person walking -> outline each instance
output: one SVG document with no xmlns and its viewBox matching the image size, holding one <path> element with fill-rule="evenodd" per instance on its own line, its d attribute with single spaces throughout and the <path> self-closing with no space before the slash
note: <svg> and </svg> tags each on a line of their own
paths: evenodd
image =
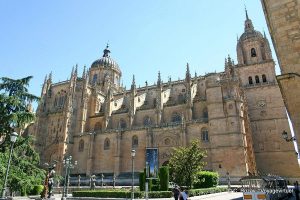
<svg viewBox="0 0 300 200">
<path fill-rule="evenodd" d="M 294 184 L 294 191 L 296 199 L 297 200 L 299 200 L 299 187 L 298 182 L 297 180 Z"/>
<path fill-rule="evenodd" d="M 180 190 L 178 185 L 174 185 L 176 186 L 172 189 L 173 195 L 175 200 L 178 200 L 178 198 L 180 194 Z"/>
<path fill-rule="evenodd" d="M 180 198 L 178 199 L 183 200 L 187 200 L 188 196 L 188 191 L 186 190 L 182 190 L 184 191 L 180 192 Z"/>
</svg>

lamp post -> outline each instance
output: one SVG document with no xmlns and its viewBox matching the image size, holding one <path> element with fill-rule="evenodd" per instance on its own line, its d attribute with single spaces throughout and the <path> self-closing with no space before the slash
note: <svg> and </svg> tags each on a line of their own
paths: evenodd
<svg viewBox="0 0 300 200">
<path fill-rule="evenodd" d="M 14 133 L 11 133 L 10 138 L 11 145 L 10 150 L 9 158 L 6 171 L 4 182 L 3 186 L 2 197 L 3 199 L 5 196 L 6 187 L 7 183 L 7 179 L 10 166 L 11 157 L 13 150 L 13 146 L 17 139 L 18 135 L 16 132 L 12 132 Z"/>
<path fill-rule="evenodd" d="M 283 140 L 284 138 L 286 141 L 287 142 L 295 141 L 297 139 L 294 137 L 288 138 L 288 133 L 284 130 L 282 133 Z"/>
<path fill-rule="evenodd" d="M 65 200 L 68 194 L 68 190 L 69 180 L 70 169 L 74 168 L 77 164 L 77 161 L 75 161 L 73 165 L 72 160 L 72 156 L 68 156 L 63 160 L 63 164 L 65 168 L 64 186 L 63 189 L 62 196 L 62 200 Z"/>
<path fill-rule="evenodd" d="M 133 149 L 131 151 L 132 165 L 132 187 L 131 196 L 131 200 L 135 199 L 134 198 L 134 159 L 136 151 Z"/>
</svg>

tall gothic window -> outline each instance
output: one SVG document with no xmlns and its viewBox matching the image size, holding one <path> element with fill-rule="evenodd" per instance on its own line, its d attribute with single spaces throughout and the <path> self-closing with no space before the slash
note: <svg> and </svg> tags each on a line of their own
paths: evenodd
<svg viewBox="0 0 300 200">
<path fill-rule="evenodd" d="M 151 118 L 149 116 L 145 116 L 143 122 L 144 126 L 150 126 L 152 123 Z"/>
<path fill-rule="evenodd" d="M 260 83 L 259 76 L 256 75 L 255 77 L 255 81 L 256 83 Z"/>
<path fill-rule="evenodd" d="M 120 127 L 121 129 L 125 129 L 127 126 L 126 121 L 124 119 L 120 119 L 119 124 L 120 122 Z"/>
<path fill-rule="evenodd" d="M 201 140 L 204 142 L 209 142 L 209 137 L 207 128 L 202 128 L 201 133 Z"/>
<path fill-rule="evenodd" d="M 104 142 L 104 150 L 108 150 L 110 147 L 110 141 L 107 137 Z"/>
<path fill-rule="evenodd" d="M 255 48 L 251 48 L 251 57 L 256 57 L 256 52 Z"/>
<path fill-rule="evenodd" d="M 94 127 L 94 131 L 100 131 L 101 129 L 101 123 L 99 122 L 97 122 Z"/>
<path fill-rule="evenodd" d="M 174 114 L 173 112 L 172 118 L 172 122 L 181 122 L 181 117 L 176 111 Z"/>
<path fill-rule="evenodd" d="M 138 146 L 138 138 L 135 134 L 132 138 L 132 148 L 134 148 Z"/>
<path fill-rule="evenodd" d="M 266 75 L 264 73 L 262 76 L 262 82 L 267 82 Z"/>
<path fill-rule="evenodd" d="M 84 148 L 84 141 L 82 138 L 79 142 L 78 152 L 79 150 L 79 152 L 83 152 Z"/>
<path fill-rule="evenodd" d="M 203 118 L 208 118 L 208 111 L 206 106 L 203 110 Z"/>
<path fill-rule="evenodd" d="M 94 85 L 97 81 L 97 74 L 95 74 L 93 75 L 92 84 Z"/>
<path fill-rule="evenodd" d="M 249 84 L 252 85 L 253 84 L 253 80 L 251 76 L 249 76 L 248 79 Z"/>
</svg>

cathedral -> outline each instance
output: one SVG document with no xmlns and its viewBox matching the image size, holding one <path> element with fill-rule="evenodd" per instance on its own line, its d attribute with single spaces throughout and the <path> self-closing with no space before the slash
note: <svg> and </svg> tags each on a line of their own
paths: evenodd
<svg viewBox="0 0 300 200">
<path fill-rule="evenodd" d="M 40 154 L 42 163 L 57 160 L 57 172 L 63 173 L 63 159 L 70 155 L 79 163 L 71 172 L 72 176 L 85 176 L 105 174 L 113 174 L 120 178 L 131 173 L 131 149 L 136 149 L 135 164 L 135 171 L 139 172 L 144 170 L 146 148 L 158 148 L 158 158 L 160 166 L 168 164 L 173 147 L 187 146 L 195 139 L 199 140 L 201 146 L 207 153 L 205 169 L 219 172 L 222 181 L 229 175 L 232 181 L 236 182 L 242 177 L 251 174 L 275 174 L 297 180 L 300 176 L 300 172 L 292 142 L 286 142 L 282 137 L 282 131 L 290 132 L 288 121 L 284 104 L 275 76 L 275 65 L 266 36 L 255 30 L 251 20 L 246 11 L 246 19 L 244 25 L 244 32 L 238 39 L 236 48 L 237 58 L 237 64 L 228 56 L 225 60 L 224 71 L 219 73 L 209 73 L 203 76 L 191 75 L 187 64 L 184 79 L 175 81 L 170 79 L 166 82 L 162 81 L 159 72 L 156 84 L 152 85 L 146 84 L 142 87 L 136 87 L 134 75 L 130 89 L 125 89 L 120 83 L 122 69 L 112 57 L 108 46 L 104 49 L 102 57 L 93 62 L 89 68 L 84 68 L 82 76 L 77 73 L 77 65 L 72 71 L 69 80 L 56 83 L 52 82 L 52 74 L 46 77 L 42 88 L 41 99 L 36 112 L 37 117 L 36 121 L 30 128 L 36 139 L 36 148 Z"/>
</svg>

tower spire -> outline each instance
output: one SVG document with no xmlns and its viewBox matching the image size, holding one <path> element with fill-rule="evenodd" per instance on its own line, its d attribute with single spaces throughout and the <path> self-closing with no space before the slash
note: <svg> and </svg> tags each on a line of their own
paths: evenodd
<svg viewBox="0 0 300 200">
<path fill-rule="evenodd" d="M 161 84 L 161 75 L 159 70 L 158 75 L 157 86 L 160 86 Z"/>
<path fill-rule="evenodd" d="M 250 20 L 249 19 L 246 6 L 245 4 L 245 8 L 246 20 Z"/>
<path fill-rule="evenodd" d="M 103 57 L 109 57 L 110 50 L 107 48 L 109 48 L 109 44 L 107 43 L 106 47 L 103 51 Z"/>
<path fill-rule="evenodd" d="M 189 63 L 187 63 L 186 68 L 186 81 L 190 81 L 191 76 L 190 73 L 189 67 Z"/>
<path fill-rule="evenodd" d="M 131 88 L 133 91 L 136 87 L 135 78 L 135 75 L 133 75 L 132 83 Z"/>
</svg>

